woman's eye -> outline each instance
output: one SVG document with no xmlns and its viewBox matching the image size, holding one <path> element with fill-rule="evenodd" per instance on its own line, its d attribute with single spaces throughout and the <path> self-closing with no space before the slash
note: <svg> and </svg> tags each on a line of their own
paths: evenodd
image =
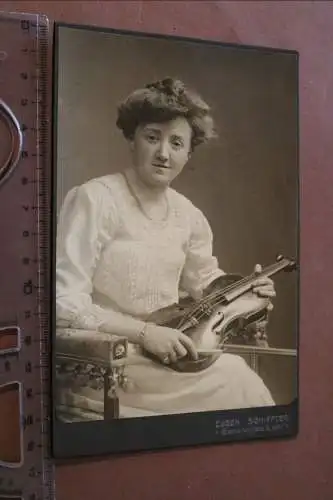
<svg viewBox="0 0 333 500">
<path fill-rule="evenodd" d="M 183 144 L 181 140 L 177 139 L 175 139 L 172 141 L 172 145 L 176 147 L 177 148 L 183 147 L 182 146 Z"/>
<path fill-rule="evenodd" d="M 149 142 L 155 142 L 159 139 L 158 138 L 156 135 L 152 134 L 148 134 L 146 137 Z"/>
</svg>

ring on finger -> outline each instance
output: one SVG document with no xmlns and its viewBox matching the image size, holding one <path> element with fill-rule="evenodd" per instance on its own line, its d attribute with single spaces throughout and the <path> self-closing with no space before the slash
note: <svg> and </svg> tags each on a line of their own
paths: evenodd
<svg viewBox="0 0 333 500">
<path fill-rule="evenodd" d="M 166 355 L 162 358 L 162 362 L 165 364 L 169 364 L 170 360 L 168 353 L 167 355 Z"/>
<path fill-rule="evenodd" d="M 173 362 L 173 363 L 177 362 L 178 358 L 178 355 L 176 351 L 172 351 L 172 352 L 173 353 L 169 354 L 169 362 Z"/>
</svg>

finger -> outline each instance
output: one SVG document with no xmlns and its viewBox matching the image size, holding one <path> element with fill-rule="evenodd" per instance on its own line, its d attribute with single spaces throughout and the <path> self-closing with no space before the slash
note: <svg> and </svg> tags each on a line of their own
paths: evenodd
<svg viewBox="0 0 333 500">
<path fill-rule="evenodd" d="M 164 353 L 160 355 L 160 359 L 163 364 L 168 365 L 170 362 L 170 354 L 168 353 Z"/>
<path fill-rule="evenodd" d="M 182 358 L 186 356 L 188 352 L 186 348 L 181 344 L 178 340 L 174 347 L 175 351 L 179 358 Z"/>
<path fill-rule="evenodd" d="M 270 288 L 260 287 L 253 289 L 253 292 L 262 297 L 270 297 L 272 298 L 276 296 L 276 292 Z"/>
<path fill-rule="evenodd" d="M 254 286 L 263 285 L 267 285 L 274 286 L 274 283 L 272 279 L 267 277 L 263 277 L 256 279 L 252 284 L 253 288 Z"/>
<path fill-rule="evenodd" d="M 203 295 L 203 291 L 201 290 L 196 290 L 192 292 L 192 296 L 195 301 L 200 301 L 202 299 Z"/>
<path fill-rule="evenodd" d="M 194 345 L 192 341 L 189 337 L 182 333 L 179 339 L 179 340 L 186 348 L 191 357 L 196 360 L 197 358 L 198 360 L 198 354 Z"/>
<path fill-rule="evenodd" d="M 256 264 L 254 268 L 254 273 L 256 274 L 260 274 L 262 271 L 262 266 L 260 264 Z"/>
<path fill-rule="evenodd" d="M 267 309 L 269 312 L 273 310 L 274 306 L 272 302 L 269 302 L 268 307 L 267 305 Z"/>
<path fill-rule="evenodd" d="M 174 363 L 176 362 L 178 358 L 177 354 L 173 349 L 169 354 L 169 358 L 170 362 Z"/>
<path fill-rule="evenodd" d="M 264 283 L 266 284 L 258 284 L 254 286 L 253 285 L 253 290 L 270 290 L 275 292 L 275 287 L 268 283 Z"/>
</svg>

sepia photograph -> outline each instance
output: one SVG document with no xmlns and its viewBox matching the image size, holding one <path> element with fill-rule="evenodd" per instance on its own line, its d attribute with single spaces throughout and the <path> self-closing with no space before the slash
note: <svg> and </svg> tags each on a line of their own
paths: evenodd
<svg viewBox="0 0 333 500">
<path fill-rule="evenodd" d="M 297 428 L 299 312 L 299 177 L 298 154 L 298 55 L 296 51 L 238 45 L 58 23 L 55 27 L 54 126 L 54 197 L 53 401 L 55 454 L 60 457 L 254 438 L 267 438 L 295 434 Z"/>
</svg>

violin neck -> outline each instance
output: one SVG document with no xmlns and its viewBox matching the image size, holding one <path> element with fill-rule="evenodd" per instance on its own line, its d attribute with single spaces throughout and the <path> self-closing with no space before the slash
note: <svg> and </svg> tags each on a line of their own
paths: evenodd
<svg viewBox="0 0 333 500">
<path fill-rule="evenodd" d="M 293 262 L 288 259 L 283 258 L 275 263 L 263 269 L 260 273 L 256 274 L 254 273 L 240 280 L 227 288 L 224 293 L 222 290 L 223 302 L 230 303 L 238 297 L 250 291 L 252 287 L 254 282 L 262 277 L 270 277 L 278 273 L 287 268 L 292 268 Z"/>
</svg>

